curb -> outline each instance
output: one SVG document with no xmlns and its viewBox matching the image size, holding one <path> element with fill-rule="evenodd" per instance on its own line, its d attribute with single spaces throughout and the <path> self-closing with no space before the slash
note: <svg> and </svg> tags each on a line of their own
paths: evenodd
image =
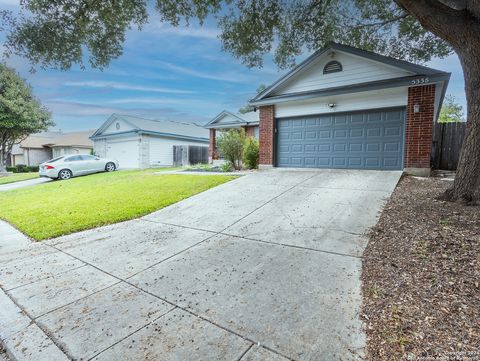
<svg viewBox="0 0 480 361">
<path fill-rule="evenodd" d="M 13 361 L 57 361 L 70 360 L 65 354 L 40 328 L 31 318 L 27 316 L 2 289 L 0 292 L 0 342 L 9 358 Z"/>
</svg>

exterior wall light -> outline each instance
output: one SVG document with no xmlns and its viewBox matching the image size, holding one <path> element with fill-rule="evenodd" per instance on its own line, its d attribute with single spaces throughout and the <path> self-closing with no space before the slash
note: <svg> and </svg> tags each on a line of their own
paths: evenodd
<svg viewBox="0 0 480 361">
<path fill-rule="evenodd" d="M 334 103 L 328 103 L 328 107 L 332 109 L 336 107 L 336 104 Z"/>
<path fill-rule="evenodd" d="M 421 109 L 419 108 L 421 108 L 419 104 L 414 104 L 414 108 L 413 106 L 414 113 L 419 113 Z"/>
</svg>

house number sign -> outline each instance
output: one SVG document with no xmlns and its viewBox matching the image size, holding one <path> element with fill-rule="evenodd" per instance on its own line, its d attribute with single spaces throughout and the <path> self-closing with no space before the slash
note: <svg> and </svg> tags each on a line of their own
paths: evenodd
<svg viewBox="0 0 480 361">
<path fill-rule="evenodd" d="M 425 78 L 418 78 L 411 81 L 412 86 L 413 85 L 417 85 L 429 83 L 429 81 L 430 81 L 428 77 L 423 77 Z"/>
</svg>

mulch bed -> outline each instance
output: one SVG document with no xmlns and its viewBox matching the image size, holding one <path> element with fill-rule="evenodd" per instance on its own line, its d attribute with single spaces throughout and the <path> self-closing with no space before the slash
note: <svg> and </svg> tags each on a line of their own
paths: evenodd
<svg viewBox="0 0 480 361">
<path fill-rule="evenodd" d="M 377 225 L 371 231 L 370 240 L 364 255 L 362 282 L 364 301 L 362 315 L 368 337 L 367 350 L 367 359 L 372 361 L 389 360 L 461 360 L 476 361 L 480 359 L 480 208 L 442 201 L 438 198 L 452 183 L 433 178 L 423 180 L 405 176 L 401 181 L 386 206 Z"/>
</svg>

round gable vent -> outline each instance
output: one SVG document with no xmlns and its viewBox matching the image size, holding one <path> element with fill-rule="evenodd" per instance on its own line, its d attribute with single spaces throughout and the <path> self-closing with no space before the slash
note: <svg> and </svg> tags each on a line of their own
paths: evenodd
<svg viewBox="0 0 480 361">
<path fill-rule="evenodd" d="M 339 72 L 343 70 L 341 63 L 335 60 L 333 61 L 331 61 L 326 64 L 323 70 L 323 74 L 327 74 L 337 72 Z"/>
<path fill-rule="evenodd" d="M 120 130 L 120 124 L 118 121 L 116 124 L 116 129 L 119 130 Z"/>
</svg>

